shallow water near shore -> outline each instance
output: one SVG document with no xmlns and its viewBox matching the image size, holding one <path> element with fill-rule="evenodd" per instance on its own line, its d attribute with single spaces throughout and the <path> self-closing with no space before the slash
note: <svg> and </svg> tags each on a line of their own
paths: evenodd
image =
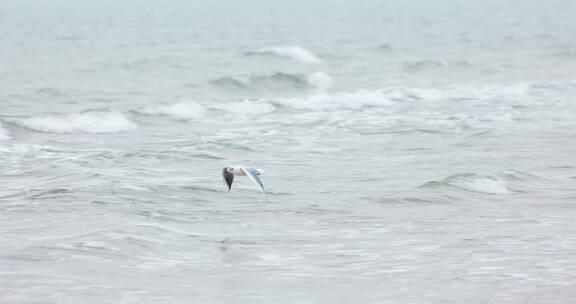
<svg viewBox="0 0 576 304">
<path fill-rule="evenodd" d="M 34 8 L 12 1 L 2 2 L 0 60 L 0 214 L 0 303 L 569 303 L 576 295 L 576 220 L 576 163 L 576 102 L 574 6 L 561 1 L 496 2 L 413 5 L 375 1 L 327 5 L 321 13 L 310 13 L 300 1 L 267 9 L 255 0 L 245 7 L 209 6 L 196 10 L 179 1 L 160 7 L 122 3 L 132 10 L 118 12 L 112 2 L 50 5 L 38 0 Z M 221 176 L 222 167 L 238 164 L 264 169 L 265 198 L 246 177 L 237 177 L 229 194 Z"/>
</svg>

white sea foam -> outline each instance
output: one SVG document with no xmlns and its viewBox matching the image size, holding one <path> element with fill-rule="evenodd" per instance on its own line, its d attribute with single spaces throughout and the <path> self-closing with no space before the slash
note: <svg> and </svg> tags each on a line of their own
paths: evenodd
<svg viewBox="0 0 576 304">
<path fill-rule="evenodd" d="M 265 47 L 251 52 L 251 54 L 266 54 L 279 56 L 289 58 L 303 62 L 308 63 L 317 63 L 321 62 L 321 59 L 310 51 L 306 49 L 299 46 L 271 46 L 269 47 Z"/>
<path fill-rule="evenodd" d="M 328 74 L 324 72 L 313 72 L 315 73 L 311 73 L 306 76 L 306 80 L 309 85 L 318 89 L 323 90 L 329 89 L 333 84 L 333 78 Z"/>
<path fill-rule="evenodd" d="M 314 110 L 352 109 L 359 109 L 364 107 L 377 106 L 387 106 L 395 104 L 388 98 L 386 93 L 382 91 L 371 91 L 359 90 L 358 92 L 330 94 L 324 92 L 320 92 L 303 98 L 286 98 L 274 100 L 280 104 L 297 109 Z"/>
<path fill-rule="evenodd" d="M 407 102 L 414 103 L 418 102 L 439 104 L 448 102 L 457 105 L 464 105 L 460 102 L 469 102 L 488 105 L 509 106 L 518 103 L 526 103 L 528 94 L 527 86 L 495 86 L 493 87 L 462 87 L 434 89 L 430 88 L 419 88 L 393 87 L 376 90 L 360 90 L 353 92 L 342 92 L 331 94 L 320 92 L 304 97 L 278 99 L 274 101 L 289 107 L 300 109 L 322 110 L 339 109 L 359 109 L 365 107 L 389 106 Z M 309 81 L 320 88 L 332 85 L 330 76 L 322 72 L 310 74 Z"/>
<path fill-rule="evenodd" d="M 490 176 L 474 175 L 464 175 L 454 178 L 450 183 L 458 187 L 469 191 L 492 194 L 506 194 L 511 193 L 506 181 L 502 179 Z"/>
<path fill-rule="evenodd" d="M 158 116 L 166 116 L 178 119 L 187 120 L 198 120 L 203 118 L 206 114 L 206 109 L 201 105 L 196 103 L 188 102 L 183 101 L 175 104 L 162 104 L 144 107 L 135 111 L 138 113 L 147 115 Z"/>
<path fill-rule="evenodd" d="M 221 104 L 214 105 L 213 108 L 237 115 L 240 117 L 245 115 L 246 116 L 262 115 L 271 113 L 276 111 L 276 106 L 262 100 L 242 100 L 244 101 Z"/>
<path fill-rule="evenodd" d="M 137 128 L 136 124 L 132 122 L 119 112 L 115 111 L 87 111 L 89 112 L 76 113 L 65 115 L 54 115 L 13 120 L 19 125 L 35 131 L 53 133 L 67 134 L 82 133 L 91 134 L 112 133 L 116 133 L 133 130 Z"/>
<path fill-rule="evenodd" d="M 12 138 L 9 135 L 8 131 L 2 127 L 2 123 L 0 123 L 0 140 L 4 140 Z"/>
</svg>

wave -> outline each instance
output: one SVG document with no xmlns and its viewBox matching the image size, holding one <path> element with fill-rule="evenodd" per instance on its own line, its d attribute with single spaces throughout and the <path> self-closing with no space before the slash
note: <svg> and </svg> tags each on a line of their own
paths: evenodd
<svg viewBox="0 0 576 304">
<path fill-rule="evenodd" d="M 341 93 L 331 94 L 324 92 L 318 92 L 307 97 L 295 97 L 275 99 L 273 103 L 286 107 L 302 110 L 316 110 L 320 111 L 324 110 L 345 109 L 358 109 L 375 106 L 388 106 L 394 104 L 386 93 L 385 91 L 372 91 L 361 90 L 349 93 L 345 92 Z"/>
<path fill-rule="evenodd" d="M 509 113 L 509 106 L 523 105 L 534 100 L 530 100 L 530 87 L 525 85 L 509 86 L 464 87 L 430 88 L 391 87 L 377 90 L 360 90 L 353 92 L 340 92 L 334 93 L 320 92 L 302 97 L 277 98 L 273 101 L 288 107 L 299 109 L 321 110 L 342 109 L 355 109 L 399 105 L 419 105 L 423 108 L 438 111 L 444 109 L 438 105 L 448 103 L 455 106 L 485 106 L 506 107 Z"/>
<path fill-rule="evenodd" d="M 324 72 L 315 72 L 307 75 L 306 74 L 306 79 L 307 83 L 313 87 L 314 87 L 321 90 L 326 90 L 332 87 L 333 83 L 333 78 L 328 74 Z"/>
<path fill-rule="evenodd" d="M 0 122 L 0 140 L 6 140 L 12 138 L 9 135 L 8 131 L 2 127 L 2 125 Z"/>
<path fill-rule="evenodd" d="M 463 173 L 450 176 L 440 181 L 432 181 L 418 187 L 421 188 L 434 188 L 449 187 L 471 192 L 490 194 L 509 194 L 513 192 L 509 187 L 508 183 L 504 178 L 490 175 L 482 175 L 471 173 Z"/>
<path fill-rule="evenodd" d="M 553 56 L 560 58 L 572 60 L 576 58 L 576 48 L 561 48 L 563 49 L 553 52 Z"/>
<path fill-rule="evenodd" d="M 186 120 L 218 119 L 219 115 L 210 115 L 211 110 L 222 113 L 255 115 L 272 113 L 278 110 L 317 111 L 349 110 L 354 111 L 366 111 L 381 110 L 382 118 L 375 120 L 365 120 L 361 126 L 368 128 L 399 127 L 406 129 L 440 131 L 451 129 L 461 129 L 473 127 L 490 127 L 494 125 L 502 125 L 517 124 L 517 117 L 524 114 L 515 110 L 519 103 L 524 104 L 531 102 L 529 90 L 536 90 L 526 85 L 508 86 L 426 88 L 392 87 L 375 90 L 359 90 L 351 92 L 334 92 L 321 89 L 330 87 L 332 80 L 329 75 L 322 72 L 315 72 L 290 81 L 305 81 L 315 84 L 316 91 L 310 94 L 286 97 L 269 97 L 261 99 L 226 100 L 201 103 L 188 101 L 166 104 L 147 105 L 134 110 L 135 113 L 153 116 L 163 116 Z M 395 111 L 400 107 L 410 107 L 410 115 L 404 115 Z M 490 112 L 476 111 L 477 107 L 491 107 Z M 459 112 L 445 110 L 453 108 L 463 109 Z M 349 115 L 343 115 L 342 119 L 353 120 Z"/>
<path fill-rule="evenodd" d="M 239 115 L 240 117 L 244 115 L 251 116 L 268 114 L 276 111 L 278 107 L 263 100 L 244 100 L 237 102 L 232 102 L 219 104 L 215 104 L 211 106 L 214 109 L 220 110 L 232 114 Z"/>
<path fill-rule="evenodd" d="M 288 58 L 296 60 L 301 62 L 308 63 L 320 63 L 321 59 L 310 51 L 306 49 L 299 46 L 271 46 L 258 49 L 247 53 L 249 55 L 270 55 Z"/>
<path fill-rule="evenodd" d="M 277 111 L 276 106 L 264 100 L 251 100 L 248 99 L 239 101 L 217 102 L 204 105 L 198 103 L 188 102 L 180 102 L 172 104 L 161 104 L 144 107 L 134 110 L 135 113 L 152 116 L 165 116 L 180 120 L 192 120 L 217 119 L 230 119 L 232 115 L 236 119 L 240 119 L 243 117 L 250 117 L 256 115 L 268 114 Z"/>
<path fill-rule="evenodd" d="M 276 72 L 278 73 L 266 74 L 238 75 L 239 76 L 226 76 L 212 80 L 211 83 L 222 87 L 236 89 L 261 89 L 284 90 L 307 89 L 311 88 L 322 89 L 327 89 L 331 87 L 333 81 L 330 75 L 324 72 L 316 72 L 308 74 L 295 74 Z"/>
<path fill-rule="evenodd" d="M 337 92 L 318 89 L 331 87 L 332 79 L 324 71 L 301 75 L 297 80 L 315 84 L 316 92 L 309 94 L 286 97 L 269 97 L 261 99 L 231 100 L 217 100 L 202 103 L 186 101 L 164 104 L 145 105 L 132 109 L 134 113 L 153 116 L 164 116 L 176 119 L 201 121 L 206 119 L 215 120 L 248 117 L 279 112 L 289 115 L 300 115 L 296 120 L 305 123 L 313 123 L 327 118 L 320 115 L 301 116 L 302 112 L 347 111 L 340 115 L 334 115 L 329 118 L 340 121 L 339 125 L 361 133 L 380 132 L 427 132 L 442 133 L 467 132 L 474 130 L 488 131 L 493 128 L 508 128 L 531 123 L 535 116 L 534 112 L 525 110 L 532 102 L 540 102 L 538 98 L 546 87 L 525 85 L 505 86 L 476 86 L 432 88 L 392 87 L 375 90 L 361 90 L 350 92 Z M 58 133 L 116 133 L 134 129 L 138 126 L 118 112 L 112 111 L 90 111 L 67 115 L 58 115 L 4 120 L 36 131 Z M 348 115 L 349 110 L 363 115 Z M 536 92 L 539 96 L 532 96 Z"/>
<path fill-rule="evenodd" d="M 510 169 L 488 174 L 463 173 L 450 176 L 438 181 L 430 181 L 416 188 L 417 189 L 427 189 L 437 191 L 441 189 L 456 189 L 461 191 L 499 195 L 518 193 L 528 193 L 552 187 L 557 187 L 560 181 L 554 176 L 545 176 L 532 172 L 528 172 Z"/>
<path fill-rule="evenodd" d="M 206 108 L 200 104 L 189 102 L 184 101 L 179 103 L 171 104 L 162 104 L 144 107 L 139 109 L 135 110 L 136 113 L 153 116 L 166 116 L 171 117 L 176 119 L 187 120 L 197 120 L 201 119 L 206 116 Z"/>
<path fill-rule="evenodd" d="M 75 113 L 67 115 L 54 115 L 10 120 L 11 122 L 34 131 L 63 134 L 93 134 L 118 133 L 136 129 L 138 126 L 119 112 L 115 111 L 86 111 L 88 112 Z"/>
<path fill-rule="evenodd" d="M 46 87 L 37 90 L 34 92 L 36 96 L 37 95 L 43 97 L 61 97 L 66 96 L 64 93 L 59 90 L 55 88 L 50 87 Z"/>
<path fill-rule="evenodd" d="M 470 65 L 469 63 L 464 61 L 454 62 L 449 62 L 437 60 L 432 60 L 427 60 L 409 61 L 403 62 L 402 67 L 404 71 L 409 72 L 415 72 L 427 70 L 432 70 L 440 68 L 450 68 L 465 67 L 469 67 Z"/>
<path fill-rule="evenodd" d="M 392 52 L 396 49 L 395 48 L 394 44 L 390 43 L 383 43 L 378 46 L 377 49 L 378 50 L 385 52 Z"/>
</svg>

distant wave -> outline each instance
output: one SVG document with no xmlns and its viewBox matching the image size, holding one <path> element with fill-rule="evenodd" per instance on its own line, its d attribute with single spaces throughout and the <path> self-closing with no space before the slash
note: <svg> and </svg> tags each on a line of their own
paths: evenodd
<svg viewBox="0 0 576 304">
<path fill-rule="evenodd" d="M 455 62 L 451 62 L 436 60 L 420 60 L 416 61 L 409 61 L 403 62 L 402 67 L 404 71 L 409 72 L 415 72 L 427 70 L 432 70 L 442 68 L 448 68 L 467 67 L 471 65 L 467 62 L 463 61 Z"/>
<path fill-rule="evenodd" d="M 308 74 L 295 74 L 276 72 L 278 73 L 266 74 L 258 74 L 231 76 L 226 76 L 212 80 L 212 84 L 227 88 L 242 89 L 284 89 L 288 90 L 314 88 L 321 89 L 327 89 L 331 87 L 333 81 L 330 75 L 324 72 L 316 72 Z"/>
<path fill-rule="evenodd" d="M 148 106 L 135 110 L 137 113 L 146 115 L 155 116 L 166 116 L 171 117 L 176 119 L 187 120 L 198 120 L 204 118 L 206 114 L 206 108 L 201 105 L 196 103 L 189 102 L 183 101 L 185 102 L 181 102 L 173 104 L 160 104 L 156 105 Z"/>
<path fill-rule="evenodd" d="M 36 90 L 34 93 L 39 96 L 48 97 L 60 97 L 65 96 L 65 94 L 57 89 L 55 88 L 50 87 L 47 87 Z"/>
<path fill-rule="evenodd" d="M 0 140 L 4 140 L 12 138 L 9 135 L 8 131 L 2 127 L 2 125 L 0 122 Z"/>
<path fill-rule="evenodd" d="M 378 50 L 386 52 L 391 52 L 395 50 L 395 46 L 391 43 L 383 43 L 377 47 Z"/>
<path fill-rule="evenodd" d="M 137 125 L 129 120 L 119 112 L 115 111 L 88 111 L 86 112 L 77 113 L 66 115 L 55 115 L 18 119 L 11 120 L 11 122 L 31 130 L 50 133 L 69 134 L 83 133 L 88 134 L 118 133 L 132 130 L 137 128 Z"/>
<path fill-rule="evenodd" d="M 320 58 L 310 51 L 306 49 L 299 46 L 271 46 L 258 49 L 247 53 L 249 55 L 270 55 L 288 58 L 296 60 L 301 62 L 308 63 L 317 63 L 322 62 Z"/>
<path fill-rule="evenodd" d="M 562 49 L 553 52 L 552 55 L 559 58 L 567 59 L 572 60 L 576 58 L 576 48 L 560 48 Z"/>
</svg>

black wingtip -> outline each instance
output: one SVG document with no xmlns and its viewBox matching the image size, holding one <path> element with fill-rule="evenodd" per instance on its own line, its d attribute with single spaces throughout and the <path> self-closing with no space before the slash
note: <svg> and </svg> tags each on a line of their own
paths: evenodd
<svg viewBox="0 0 576 304">
<path fill-rule="evenodd" d="M 232 183 L 234 178 L 234 174 L 228 171 L 228 168 L 224 168 L 223 171 L 223 177 L 228 187 L 228 192 L 230 192 Z"/>
</svg>

